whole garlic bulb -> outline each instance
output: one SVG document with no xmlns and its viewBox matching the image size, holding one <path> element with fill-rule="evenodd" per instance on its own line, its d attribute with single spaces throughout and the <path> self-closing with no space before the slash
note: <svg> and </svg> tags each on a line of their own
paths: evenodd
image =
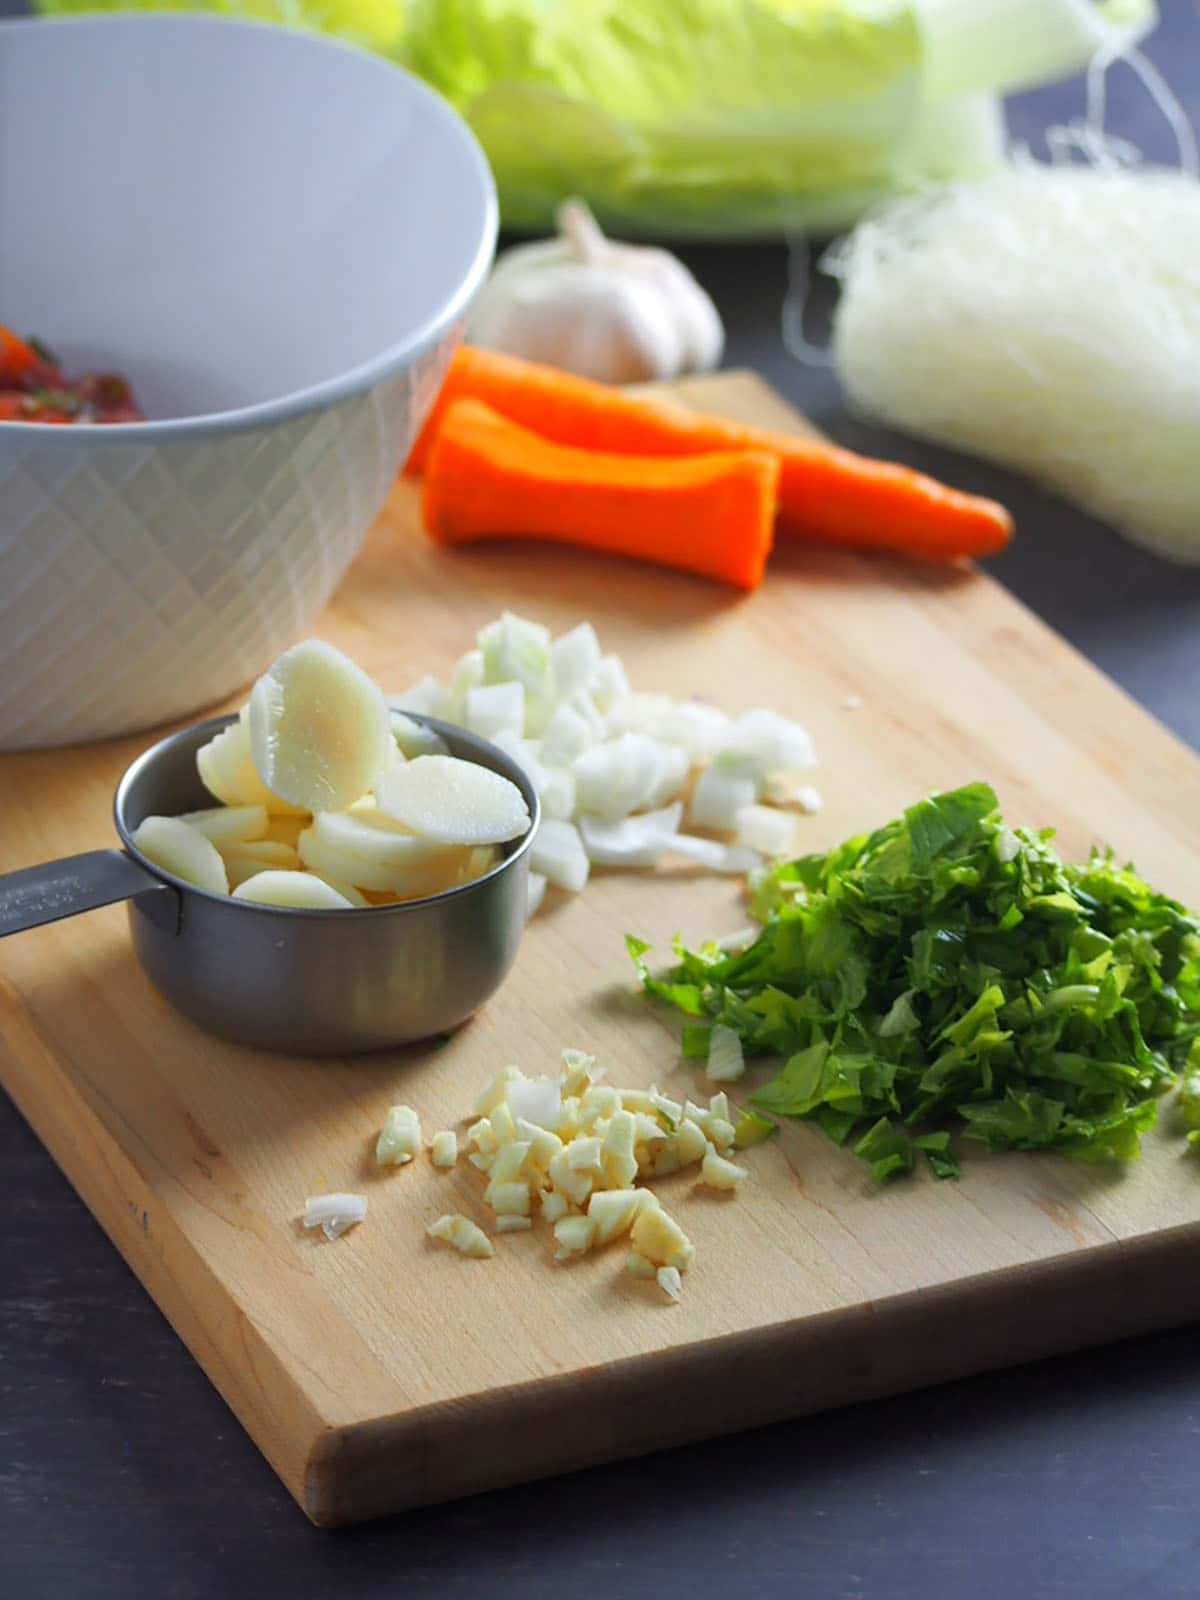
<svg viewBox="0 0 1200 1600">
<path fill-rule="evenodd" d="M 614 384 L 667 379 L 716 367 L 721 357 L 725 333 L 715 305 L 684 264 L 666 250 L 608 241 L 583 201 L 569 200 L 559 209 L 557 238 L 514 247 L 500 257 L 469 318 L 467 337 L 471 343 L 548 364 L 593 379 Z"/>
</svg>

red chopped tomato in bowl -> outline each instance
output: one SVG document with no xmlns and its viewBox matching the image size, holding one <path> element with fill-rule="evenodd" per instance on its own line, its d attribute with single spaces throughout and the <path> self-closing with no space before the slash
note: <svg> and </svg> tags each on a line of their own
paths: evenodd
<svg viewBox="0 0 1200 1600">
<path fill-rule="evenodd" d="M 75 380 L 67 380 L 52 352 L 35 339 L 23 339 L 0 323 L 0 422 L 11 421 L 50 424 L 108 424 L 145 421 L 125 377 L 115 373 L 88 373 Z"/>
</svg>

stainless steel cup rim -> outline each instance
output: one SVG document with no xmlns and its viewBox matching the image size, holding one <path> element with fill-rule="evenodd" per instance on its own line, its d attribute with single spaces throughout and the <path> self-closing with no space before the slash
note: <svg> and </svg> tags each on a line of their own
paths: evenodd
<svg viewBox="0 0 1200 1600">
<path fill-rule="evenodd" d="M 235 712 L 192 723 L 155 742 L 129 764 L 118 783 L 112 807 L 115 828 L 126 852 L 149 874 L 168 887 L 223 904 L 236 904 L 240 910 L 262 917 L 341 922 L 348 915 L 344 909 L 276 907 L 222 895 L 180 878 L 149 859 L 135 845 L 127 818 L 128 802 L 135 783 L 179 745 L 196 742 L 197 748 L 239 719 Z M 474 733 L 428 716 L 406 711 L 404 715 L 441 736 L 450 746 L 469 751 L 459 759 L 487 758 L 479 762 L 512 781 L 522 794 L 531 815 L 528 830 L 487 874 L 430 895 L 385 905 L 352 908 L 357 919 L 386 919 L 405 916 L 471 893 L 479 887 L 513 868 L 531 849 L 540 820 L 540 801 L 529 776 L 505 751 Z"/>
</svg>

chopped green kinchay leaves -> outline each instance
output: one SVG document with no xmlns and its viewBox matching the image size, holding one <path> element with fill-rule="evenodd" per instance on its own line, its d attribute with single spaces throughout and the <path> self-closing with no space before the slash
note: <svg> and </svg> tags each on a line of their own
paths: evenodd
<svg viewBox="0 0 1200 1600">
<path fill-rule="evenodd" d="M 650 972 L 644 958 L 650 946 L 634 936 L 626 935 L 626 948 L 637 969 L 640 978 L 646 990 L 689 1014 L 696 1016 L 704 1015 L 702 990 L 699 984 L 683 981 L 663 982 L 654 978 Z M 707 1039 L 704 1053 L 707 1055 Z"/>
<path fill-rule="evenodd" d="M 901 1173 L 911 1171 L 914 1159 L 911 1141 L 885 1117 L 878 1120 L 854 1146 L 854 1152 L 869 1164 L 872 1175 L 877 1182 L 883 1182 Z"/>
<path fill-rule="evenodd" d="M 1192 1042 L 1180 1088 L 1180 1109 L 1189 1144 L 1200 1147 L 1200 1037 Z"/>
<path fill-rule="evenodd" d="M 685 1028 L 685 1056 L 699 1057 L 708 1028 L 719 1022 L 739 1033 L 746 1054 L 782 1056 L 782 1068 L 751 1097 L 760 1112 L 814 1120 L 837 1143 L 851 1143 L 881 1180 L 910 1169 L 919 1150 L 937 1177 L 956 1176 L 951 1134 L 998 1151 L 1050 1149 L 1084 1160 L 1137 1157 L 1141 1134 L 1155 1122 L 1158 1099 L 1185 1070 L 1179 1106 L 1196 1145 L 1200 1145 L 1200 919 L 1099 850 L 1081 865 L 1063 864 L 1051 846 L 1052 831 L 1011 828 L 1001 819 L 991 787 L 979 783 L 923 799 L 882 829 L 756 875 L 751 899 L 763 928 L 753 943 L 734 952 L 676 945 L 677 966 L 663 978 L 651 975 L 642 941 L 627 941 L 646 989 L 697 1019 Z"/>
<path fill-rule="evenodd" d="M 711 1029 L 708 1025 L 688 1023 L 684 1027 L 681 1040 L 681 1050 L 685 1060 L 707 1060 L 709 1054 Z"/>
<path fill-rule="evenodd" d="M 957 1178 L 960 1174 L 960 1165 L 949 1149 L 950 1137 L 949 1131 L 943 1130 L 915 1137 L 912 1142 L 913 1147 L 924 1154 L 933 1176 L 938 1179 Z"/>
</svg>

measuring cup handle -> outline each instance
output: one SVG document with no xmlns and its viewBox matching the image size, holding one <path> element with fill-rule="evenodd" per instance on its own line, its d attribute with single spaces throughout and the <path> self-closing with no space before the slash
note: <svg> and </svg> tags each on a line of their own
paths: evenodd
<svg viewBox="0 0 1200 1600">
<path fill-rule="evenodd" d="M 117 849 L 102 849 L 56 860 L 0 876 L 0 937 L 35 927 L 133 897 L 150 890 L 170 894 L 175 892 L 136 862 L 131 856 Z"/>
</svg>

